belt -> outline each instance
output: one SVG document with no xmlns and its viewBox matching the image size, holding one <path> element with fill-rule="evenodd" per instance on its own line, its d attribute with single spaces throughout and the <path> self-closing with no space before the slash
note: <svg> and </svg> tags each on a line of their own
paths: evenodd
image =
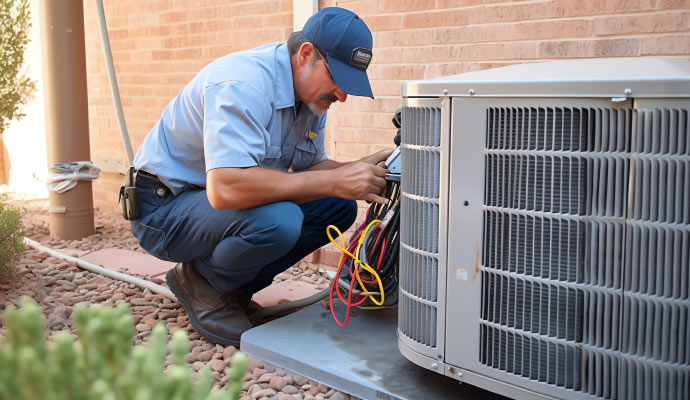
<svg viewBox="0 0 690 400">
<path fill-rule="evenodd" d="M 136 179 L 156 184 L 162 184 L 162 183 L 159 178 L 155 175 L 142 170 L 138 170 L 136 174 Z"/>
</svg>

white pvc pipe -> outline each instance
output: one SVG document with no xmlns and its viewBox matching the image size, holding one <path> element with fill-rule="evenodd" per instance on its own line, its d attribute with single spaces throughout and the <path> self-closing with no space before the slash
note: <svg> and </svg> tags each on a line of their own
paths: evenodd
<svg viewBox="0 0 690 400">
<path fill-rule="evenodd" d="M 170 289 L 146 280 L 115 271 L 107 269 L 76 257 L 69 256 L 58 251 L 42 245 L 39 243 L 28 238 L 24 237 L 24 242 L 31 247 L 39 251 L 47 253 L 54 257 L 62 259 L 76 264 L 83 269 L 106 276 L 110 278 L 128 283 L 147 289 L 155 293 L 161 294 L 174 301 L 179 302 Z M 328 288 L 318 293 L 303 299 L 287 302 L 272 306 L 261 308 L 261 314 L 264 318 L 280 313 L 302 308 L 315 303 L 325 298 L 329 295 L 330 290 Z"/>
<path fill-rule="evenodd" d="M 119 272 L 110 270 L 86 261 L 79 258 L 66 255 L 55 250 L 42 245 L 39 243 L 28 238 L 24 237 L 24 243 L 39 251 L 47 253 L 54 257 L 62 259 L 76 264 L 83 269 L 103 275 L 107 277 L 125 282 L 147 289 L 155 293 L 161 294 L 176 302 L 178 301 L 172 292 L 167 288 L 149 281 Z"/>
</svg>

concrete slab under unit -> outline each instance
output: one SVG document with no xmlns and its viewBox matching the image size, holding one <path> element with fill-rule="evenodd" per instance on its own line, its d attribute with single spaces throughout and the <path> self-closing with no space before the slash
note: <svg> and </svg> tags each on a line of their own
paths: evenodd
<svg viewBox="0 0 690 400">
<path fill-rule="evenodd" d="M 364 399 L 412 400 L 477 399 L 503 399 L 503 397 L 467 384 L 461 384 L 457 381 L 417 366 L 402 356 L 397 348 L 397 309 L 369 310 L 354 309 L 347 325 L 341 328 L 334 322 L 330 313 L 320 304 L 315 304 L 302 310 L 254 328 L 244 333 L 241 339 L 241 350 L 250 356 L 275 366 L 323 383 L 336 389 Z M 340 304 L 336 309 L 338 317 L 342 319 L 344 307 Z"/>
</svg>

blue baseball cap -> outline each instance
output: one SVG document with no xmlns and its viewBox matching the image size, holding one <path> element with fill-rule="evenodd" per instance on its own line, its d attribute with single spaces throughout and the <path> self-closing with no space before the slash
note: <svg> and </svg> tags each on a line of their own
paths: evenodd
<svg viewBox="0 0 690 400">
<path fill-rule="evenodd" d="M 343 8 L 335 7 L 328 7 L 319 11 L 307 20 L 302 32 L 325 57 L 335 82 L 341 90 L 348 94 L 374 98 L 368 78 L 366 70 L 372 58 L 372 48 L 373 42 L 371 32 L 365 23 L 354 13 Z"/>
</svg>

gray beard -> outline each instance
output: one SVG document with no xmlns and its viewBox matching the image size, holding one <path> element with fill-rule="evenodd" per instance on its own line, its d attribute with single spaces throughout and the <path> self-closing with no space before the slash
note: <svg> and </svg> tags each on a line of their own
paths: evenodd
<svg viewBox="0 0 690 400">
<path fill-rule="evenodd" d="M 316 105 L 312 102 L 309 102 L 307 105 L 309 109 L 314 115 L 318 116 L 322 116 L 326 111 L 327 110 L 319 110 Z"/>
</svg>

